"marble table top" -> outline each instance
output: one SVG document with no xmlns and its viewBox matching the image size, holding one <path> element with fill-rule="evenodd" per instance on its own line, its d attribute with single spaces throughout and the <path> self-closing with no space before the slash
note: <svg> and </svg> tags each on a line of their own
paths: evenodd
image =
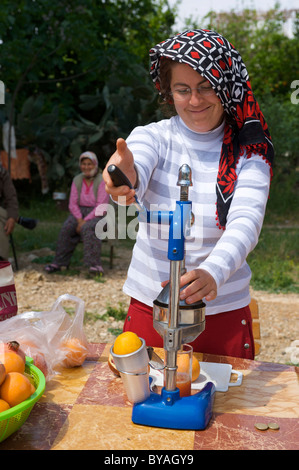
<svg viewBox="0 0 299 470">
<path fill-rule="evenodd" d="M 40 401 L 36 403 L 27 420 L 20 429 L 0 444 L 0 450 L 156 450 L 252 450 L 292 450 L 299 449 L 299 368 L 294 366 L 246 360 L 228 357 L 197 354 L 199 361 L 231 364 L 234 370 L 241 371 L 243 378 L 241 386 L 230 387 L 225 393 L 216 391 L 212 417 L 206 429 L 198 431 L 165 429 L 134 424 L 131 419 L 132 405 L 127 399 L 121 378 L 115 376 L 108 366 L 107 362 L 110 348 L 109 344 L 90 344 L 88 357 L 82 367 L 70 369 L 64 369 L 62 373 L 53 377 L 47 384 L 45 392 Z M 255 428 L 255 423 L 272 423 L 279 424 L 279 429 L 262 431 Z"/>
</svg>

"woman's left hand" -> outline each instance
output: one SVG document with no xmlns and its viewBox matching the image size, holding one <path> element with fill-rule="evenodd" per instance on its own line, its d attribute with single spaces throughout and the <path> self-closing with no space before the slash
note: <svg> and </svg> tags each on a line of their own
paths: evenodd
<svg viewBox="0 0 299 470">
<path fill-rule="evenodd" d="M 180 299 L 185 300 L 187 304 L 195 303 L 204 298 L 207 301 L 214 300 L 217 296 L 217 286 L 215 281 L 213 277 L 206 271 L 202 269 L 195 269 L 185 273 L 180 280 L 180 286 L 182 287 L 188 284 L 187 287 L 180 292 Z M 164 287 L 169 281 L 162 282 L 162 287 Z"/>
<path fill-rule="evenodd" d="M 77 233 L 79 234 L 83 225 L 84 225 L 86 221 L 84 219 L 80 219 L 76 222 L 78 222 L 76 230 Z"/>
</svg>

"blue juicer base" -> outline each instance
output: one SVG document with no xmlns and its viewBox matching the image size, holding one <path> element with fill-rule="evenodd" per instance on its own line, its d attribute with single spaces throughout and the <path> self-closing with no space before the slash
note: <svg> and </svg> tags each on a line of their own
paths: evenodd
<svg viewBox="0 0 299 470">
<path fill-rule="evenodd" d="M 180 397 L 179 389 L 172 391 L 168 391 L 163 387 L 161 393 L 150 392 L 149 398 L 143 402 L 134 404 L 132 412 L 132 421 L 136 424 L 173 429 L 196 430 L 202 430 L 206 428 L 211 418 L 215 392 L 215 385 L 209 381 L 202 390 L 193 395 L 186 397 Z"/>
</svg>

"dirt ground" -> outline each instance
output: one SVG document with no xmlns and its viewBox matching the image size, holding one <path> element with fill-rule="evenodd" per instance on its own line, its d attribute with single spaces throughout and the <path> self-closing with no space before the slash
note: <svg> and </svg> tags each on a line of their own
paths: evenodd
<svg viewBox="0 0 299 470">
<path fill-rule="evenodd" d="M 76 276 L 68 276 L 65 270 L 65 275 L 44 273 L 43 266 L 33 262 L 34 258 L 48 254 L 40 251 L 31 253 L 19 259 L 19 271 L 14 272 L 17 295 L 19 313 L 31 311 L 48 311 L 60 295 L 69 294 L 79 297 L 85 302 L 85 311 L 102 315 L 107 312 L 107 307 L 119 308 L 120 304 L 127 306 L 129 302 L 128 297 L 121 291 L 125 278 L 131 254 L 129 250 L 118 250 L 115 257 L 113 269 L 106 268 L 102 282 L 98 282 L 92 278 L 87 278 L 85 271 Z M 283 363 L 299 363 L 299 294 L 273 294 L 260 291 L 252 291 L 252 296 L 258 301 L 261 332 L 261 352 L 256 358 L 260 361 Z M 90 342 L 113 342 L 115 338 L 108 330 L 108 328 L 122 328 L 122 323 L 111 317 L 106 321 L 98 320 L 94 322 L 86 322 L 85 331 L 87 338 Z M 293 342 L 298 343 L 297 350 Z"/>
</svg>

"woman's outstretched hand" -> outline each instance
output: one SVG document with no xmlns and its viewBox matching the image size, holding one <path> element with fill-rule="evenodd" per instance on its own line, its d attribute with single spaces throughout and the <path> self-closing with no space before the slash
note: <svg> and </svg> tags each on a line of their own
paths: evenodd
<svg viewBox="0 0 299 470">
<path fill-rule="evenodd" d="M 107 193 L 111 195 L 112 199 L 116 201 L 120 198 L 122 198 L 121 202 L 129 205 L 135 202 L 135 190 L 131 189 L 127 186 L 123 185 L 124 186 L 115 187 L 113 183 L 107 170 L 108 166 L 113 164 L 117 166 L 127 177 L 130 181 L 133 187 L 136 184 L 137 176 L 134 166 L 134 160 L 132 152 L 129 149 L 125 140 L 121 138 L 119 138 L 116 143 L 116 150 L 109 160 L 103 172 L 103 178 L 105 182 L 105 188 Z"/>
</svg>

